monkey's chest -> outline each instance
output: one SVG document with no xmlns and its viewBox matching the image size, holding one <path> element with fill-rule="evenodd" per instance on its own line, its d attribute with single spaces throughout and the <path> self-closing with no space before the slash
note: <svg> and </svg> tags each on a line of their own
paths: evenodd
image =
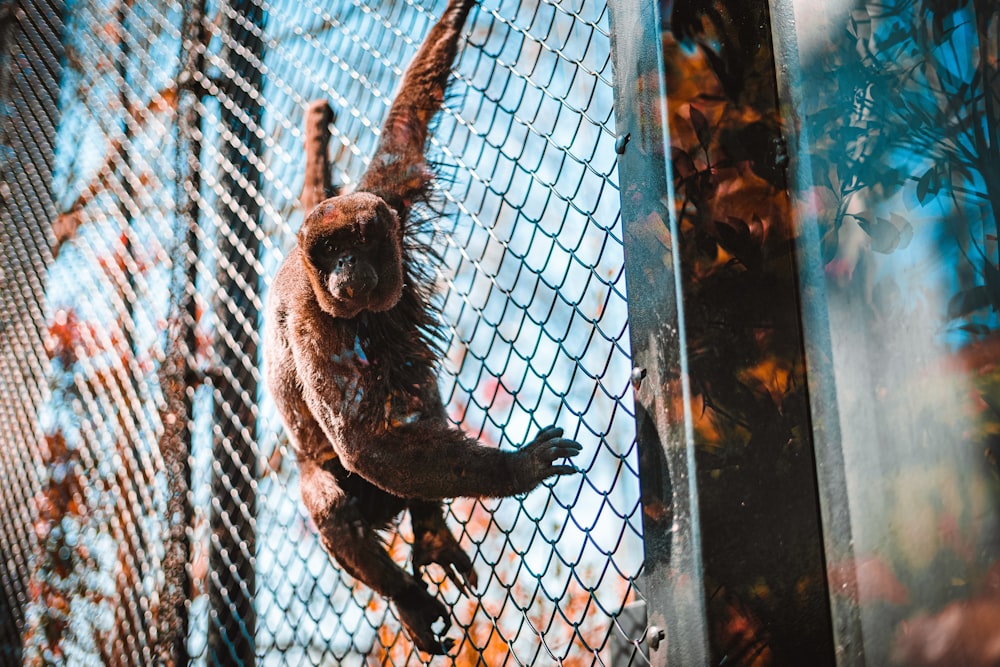
<svg viewBox="0 0 1000 667">
<path fill-rule="evenodd" d="M 414 368 L 413 361 L 373 356 L 366 351 L 357 339 L 353 349 L 341 351 L 334 360 L 338 370 L 333 379 L 340 395 L 338 416 L 347 431 L 387 432 L 437 414 L 437 405 L 433 399 L 437 394 L 433 373 Z"/>
</svg>

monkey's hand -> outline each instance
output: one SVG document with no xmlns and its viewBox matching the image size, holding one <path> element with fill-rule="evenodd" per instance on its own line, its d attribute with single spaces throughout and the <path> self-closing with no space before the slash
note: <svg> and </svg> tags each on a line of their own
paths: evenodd
<svg viewBox="0 0 1000 667">
<path fill-rule="evenodd" d="M 579 472 L 575 466 L 568 464 L 554 464 L 557 460 L 576 456 L 582 449 L 581 445 L 574 441 L 562 437 L 563 429 L 551 426 L 541 430 L 535 438 L 516 453 L 519 464 L 517 474 L 521 482 L 526 483 L 527 488 L 532 488 L 543 480 L 555 475 L 563 475 Z"/>
<path fill-rule="evenodd" d="M 454 645 L 454 639 L 442 637 L 451 625 L 450 614 L 444 604 L 418 585 L 393 599 L 402 624 L 418 649 L 428 654 L 445 655 Z M 432 628 L 437 621 L 443 621 L 443 627 L 439 633 Z"/>
<path fill-rule="evenodd" d="M 413 548 L 413 572 L 418 575 L 419 569 L 433 563 L 440 565 L 449 579 L 467 596 L 471 597 L 473 588 L 477 585 L 477 576 L 468 555 L 462 550 L 452 534 L 443 524 L 432 532 L 425 532 L 416 539 Z"/>
</svg>

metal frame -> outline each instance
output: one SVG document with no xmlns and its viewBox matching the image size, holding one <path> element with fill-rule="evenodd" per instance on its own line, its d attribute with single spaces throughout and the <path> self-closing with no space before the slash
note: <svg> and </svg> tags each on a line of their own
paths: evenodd
<svg viewBox="0 0 1000 667">
<path fill-rule="evenodd" d="M 705 664 L 708 658 L 706 614 L 698 520 L 699 516 L 686 363 L 677 237 L 677 222 L 673 215 L 671 177 L 664 151 L 668 142 L 662 53 L 660 47 L 660 6 L 646 0 L 615 0 L 610 2 L 619 158 L 633 365 L 645 552 L 644 581 L 647 609 L 647 640 L 651 665 L 682 664 Z"/>
</svg>

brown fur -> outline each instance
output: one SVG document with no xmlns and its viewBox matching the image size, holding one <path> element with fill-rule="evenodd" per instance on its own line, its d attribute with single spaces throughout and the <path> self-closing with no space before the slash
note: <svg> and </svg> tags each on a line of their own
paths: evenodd
<svg viewBox="0 0 1000 667">
<path fill-rule="evenodd" d="M 323 544 L 345 571 L 394 602 L 403 624 L 421 651 L 443 654 L 453 644 L 431 628 L 438 619 L 450 624 L 448 609 L 428 592 L 422 580 L 393 563 L 376 534 L 404 509 L 410 509 L 414 531 L 413 570 L 436 562 L 463 591 L 476 584 L 475 570 L 444 522 L 440 499 L 459 496 L 498 497 L 527 492 L 548 477 L 575 472 L 575 467 L 554 462 L 578 454 L 580 445 L 562 437 L 562 430 L 549 427 L 516 453 L 484 447 L 448 423 L 436 383 L 435 315 L 429 305 L 430 286 L 421 269 L 409 220 L 410 206 L 425 199 L 432 173 L 423 156 L 430 121 L 440 107 L 464 21 L 475 0 L 452 0 L 411 64 L 385 122 L 375 156 L 355 193 L 325 199 L 308 215 L 298 235 L 298 244 L 285 260 L 272 285 L 268 301 L 265 353 L 267 381 L 298 455 L 302 499 L 318 527 Z"/>
</svg>

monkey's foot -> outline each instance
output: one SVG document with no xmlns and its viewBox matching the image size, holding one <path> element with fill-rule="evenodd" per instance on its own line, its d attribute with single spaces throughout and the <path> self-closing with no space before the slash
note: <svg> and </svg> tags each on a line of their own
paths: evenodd
<svg viewBox="0 0 1000 667">
<path fill-rule="evenodd" d="M 440 565 L 449 579 L 467 596 L 471 597 L 473 588 L 477 585 L 477 576 L 468 555 L 462 550 L 452 533 L 443 524 L 417 535 L 413 548 L 413 568 L 415 576 L 419 574 L 419 569 L 433 563 Z"/>
<path fill-rule="evenodd" d="M 440 655 L 447 654 L 454 645 L 454 640 L 443 636 L 451 625 L 450 613 L 445 605 L 421 588 L 417 587 L 393 599 L 396 609 L 403 626 L 418 649 L 426 653 Z M 439 621 L 444 621 L 440 633 L 434 631 L 433 626 Z"/>
</svg>

